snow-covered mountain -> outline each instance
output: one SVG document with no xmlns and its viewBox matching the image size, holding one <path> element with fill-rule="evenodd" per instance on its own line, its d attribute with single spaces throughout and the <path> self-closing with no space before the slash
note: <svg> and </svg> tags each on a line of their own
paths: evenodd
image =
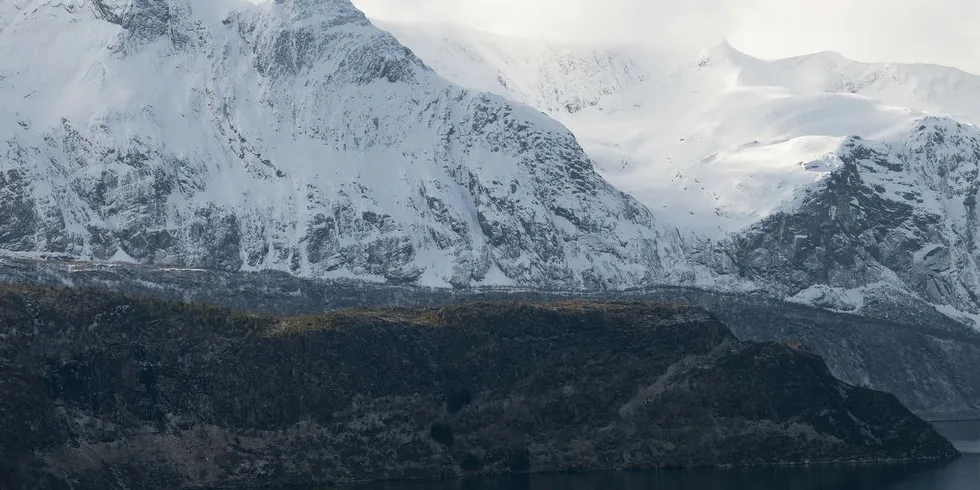
<svg viewBox="0 0 980 490">
<path fill-rule="evenodd" d="M 0 246 L 8 254 L 138 262 L 231 271 L 276 270 L 313 278 L 353 277 L 396 283 L 463 286 L 486 285 L 603 289 L 655 284 L 686 284 L 723 289 L 762 289 L 786 298 L 839 310 L 866 311 L 870 304 L 930 303 L 955 316 L 980 313 L 976 213 L 980 131 L 967 123 L 980 121 L 980 77 L 940 66 L 856 63 L 831 53 L 774 61 L 757 60 L 724 43 L 699 53 L 644 47 L 558 45 L 441 26 L 382 24 L 378 29 L 346 0 L 20 0 L 0 4 Z"/>
<path fill-rule="evenodd" d="M 980 132 L 975 128 L 943 118 L 920 118 L 918 126 L 896 141 L 880 142 L 851 137 L 834 153 L 840 165 L 817 185 L 805 189 L 795 206 L 788 206 L 740 232 L 710 245 L 711 253 L 702 255 L 719 271 L 747 277 L 797 301 L 849 312 L 861 309 L 871 297 L 890 297 L 892 303 L 923 299 L 955 317 L 963 317 L 955 311 L 976 312 L 980 288 L 976 197 L 980 186 Z"/>
<path fill-rule="evenodd" d="M 569 130 L 540 112 L 501 97 L 458 87 L 436 74 L 391 35 L 375 27 L 347 0 L 19 0 L 0 3 L 0 246 L 9 253 L 175 265 L 223 270 L 281 270 L 308 277 L 351 277 L 439 285 L 513 284 L 565 288 L 603 288 L 690 280 L 675 233 L 659 233 L 648 210 L 601 178 Z"/>
<path fill-rule="evenodd" d="M 980 281 L 976 204 L 980 166 L 980 130 L 968 123 L 980 121 L 980 76 L 941 66 L 859 63 L 830 52 L 769 62 L 746 55 L 724 42 L 700 53 L 644 47 L 569 45 L 483 33 L 454 26 L 381 23 L 434 69 L 454 81 L 536 107 L 568 125 L 607 179 L 648 206 L 660 223 L 679 228 L 693 262 L 710 266 L 720 277 L 734 276 L 781 296 L 834 309 L 859 311 L 870 303 L 931 303 L 961 319 L 959 312 L 978 313 Z"/>
<path fill-rule="evenodd" d="M 435 70 L 462 85 L 492 92 L 534 106 L 570 127 L 607 178 L 648 205 L 659 217 L 685 229 L 716 237 L 741 229 L 769 215 L 792 197 L 797 188 L 822 179 L 836 164 L 833 154 L 849 135 L 860 135 L 867 139 L 896 137 L 917 126 L 916 120 L 926 114 L 955 115 L 962 122 L 980 121 L 980 99 L 973 96 L 980 88 L 980 77 L 940 66 L 855 63 L 831 52 L 777 61 L 755 59 L 724 43 L 700 53 L 667 48 L 622 46 L 557 45 L 546 41 L 496 35 L 448 25 L 420 25 L 383 22 L 379 24 L 392 32 Z"/>
</svg>

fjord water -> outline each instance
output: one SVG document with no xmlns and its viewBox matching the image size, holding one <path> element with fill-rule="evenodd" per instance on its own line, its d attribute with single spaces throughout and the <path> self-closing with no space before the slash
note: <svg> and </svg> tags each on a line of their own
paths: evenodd
<svg viewBox="0 0 980 490">
<path fill-rule="evenodd" d="M 687 470 L 652 472 L 608 473 L 529 476 L 463 480 L 433 483 L 383 483 L 354 487 L 358 490 L 980 490 L 980 421 L 938 422 L 933 425 L 964 454 L 958 460 L 943 463 L 887 466 L 822 466 L 786 468 L 716 470 Z"/>
</svg>

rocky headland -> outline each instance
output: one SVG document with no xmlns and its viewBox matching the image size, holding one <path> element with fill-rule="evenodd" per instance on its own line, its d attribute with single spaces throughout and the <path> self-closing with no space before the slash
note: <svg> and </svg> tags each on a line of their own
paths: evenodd
<svg viewBox="0 0 980 490">
<path fill-rule="evenodd" d="M 272 317 L 192 304 L 136 298 L 87 290 L 4 286 L 0 291 L 0 480 L 3 488 L 204 488 L 220 486 L 313 485 L 383 479 L 438 478 L 478 474 L 840 462 L 888 462 L 953 458 L 957 453 L 948 442 L 891 395 L 850 385 L 834 378 L 821 358 L 794 344 L 741 342 L 713 316 L 699 309 L 651 302 L 487 302 L 413 309 L 353 309 L 306 317 Z"/>
</svg>

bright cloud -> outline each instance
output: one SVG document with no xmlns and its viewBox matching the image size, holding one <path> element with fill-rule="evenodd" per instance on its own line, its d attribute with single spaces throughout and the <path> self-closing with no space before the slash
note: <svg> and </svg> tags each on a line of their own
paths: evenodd
<svg viewBox="0 0 980 490">
<path fill-rule="evenodd" d="M 980 1 L 973 0 L 564 0 L 354 0 L 356 5 L 370 16 L 381 19 L 415 22 L 454 22 L 489 31 L 507 34 L 592 41 L 672 44 L 705 47 L 727 37 L 736 47 L 755 55 L 772 58 L 829 50 L 863 61 L 925 62 L 951 65 L 980 74 Z"/>
</svg>

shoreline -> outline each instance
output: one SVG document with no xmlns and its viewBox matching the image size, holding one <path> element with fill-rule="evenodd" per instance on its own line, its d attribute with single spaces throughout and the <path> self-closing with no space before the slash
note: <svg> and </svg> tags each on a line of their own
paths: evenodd
<svg viewBox="0 0 980 490">
<path fill-rule="evenodd" d="M 919 466 L 925 466 L 935 464 L 950 463 L 964 457 L 963 453 L 958 452 L 955 456 L 947 458 L 935 457 L 895 459 L 792 462 L 734 465 L 688 466 L 678 467 L 603 469 L 579 469 L 524 472 L 480 473 L 457 475 L 448 475 L 444 477 L 415 477 L 376 479 L 323 483 L 296 484 L 249 486 L 222 486 L 193 488 L 189 490 L 285 490 L 310 489 L 326 489 L 353 490 L 370 485 L 398 483 L 415 484 L 458 482 L 464 481 L 513 477 L 527 477 L 557 475 L 620 474 L 639 473 L 677 473 L 693 471 L 719 471 L 807 468 L 830 467 L 853 468 Z"/>
</svg>

